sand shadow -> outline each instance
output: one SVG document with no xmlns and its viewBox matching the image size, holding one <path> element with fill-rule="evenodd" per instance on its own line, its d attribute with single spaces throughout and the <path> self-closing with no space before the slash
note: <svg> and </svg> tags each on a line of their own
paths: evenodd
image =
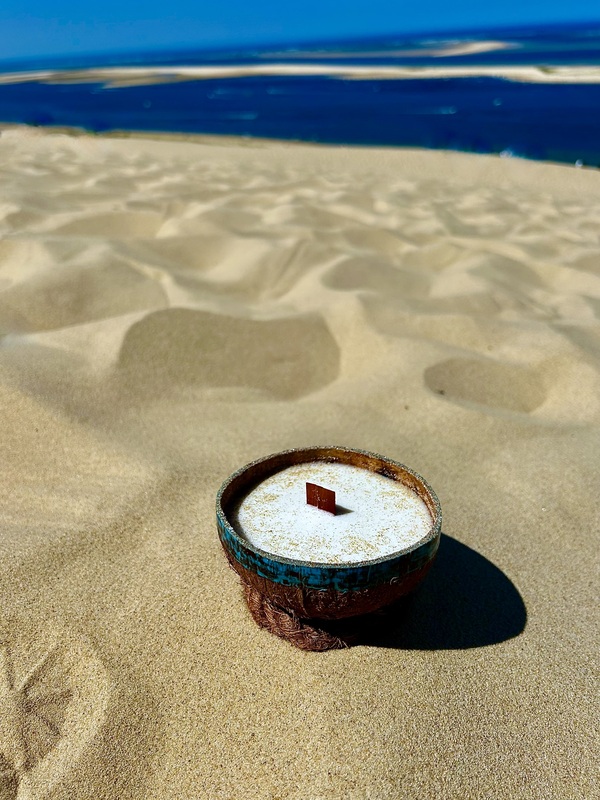
<svg viewBox="0 0 600 800">
<path fill-rule="evenodd" d="M 542 374 L 537 370 L 514 364 L 498 362 L 489 358 L 470 359 L 460 358 L 453 358 L 428 367 L 424 373 L 424 382 L 429 389 L 449 401 L 465 401 L 493 408 L 498 408 L 521 413 L 530 413 L 542 404 L 547 397 Z"/>
<path fill-rule="evenodd" d="M 527 618 L 526 606 L 517 588 L 501 570 L 478 552 L 443 533 L 439 553 L 429 574 L 419 589 L 408 597 L 402 599 L 376 616 L 377 620 L 372 632 L 362 637 L 362 644 L 391 648 L 427 650 L 466 649 L 495 644 L 517 636 L 525 629 Z"/>
<path fill-rule="evenodd" d="M 305 396 L 335 381 L 340 371 L 340 350 L 323 317 L 318 314 L 300 315 L 286 318 L 261 320 L 212 313 L 207 311 L 175 307 L 150 313 L 132 325 L 125 336 L 120 350 L 116 378 L 120 393 L 130 394 L 133 399 L 146 401 L 159 400 L 186 389 L 231 388 L 259 391 L 275 399 L 288 400 Z M 259 354 L 260 362 L 252 357 Z"/>
</svg>

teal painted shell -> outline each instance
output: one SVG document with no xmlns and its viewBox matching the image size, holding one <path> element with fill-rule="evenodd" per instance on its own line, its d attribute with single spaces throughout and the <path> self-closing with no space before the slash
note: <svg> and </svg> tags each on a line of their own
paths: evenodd
<svg viewBox="0 0 600 800">
<path fill-rule="evenodd" d="M 248 464 L 237 471 L 226 480 L 217 494 L 216 513 L 219 538 L 230 563 L 246 581 L 251 580 L 261 591 L 268 592 L 273 588 L 279 602 L 294 595 L 280 591 L 276 587 L 295 587 L 301 591 L 333 592 L 345 594 L 389 586 L 389 594 L 400 595 L 404 585 L 412 587 L 426 573 L 437 552 L 441 533 L 441 508 L 435 493 L 422 477 L 406 466 L 376 454 L 342 447 L 328 446 L 294 449 L 271 455 Z M 274 473 L 294 464 L 316 460 L 342 462 L 370 470 L 402 482 L 418 494 L 428 507 L 432 518 L 432 527 L 423 539 L 408 548 L 375 560 L 344 564 L 317 563 L 295 560 L 268 553 L 249 543 L 230 523 L 234 506 L 258 483 Z"/>
</svg>

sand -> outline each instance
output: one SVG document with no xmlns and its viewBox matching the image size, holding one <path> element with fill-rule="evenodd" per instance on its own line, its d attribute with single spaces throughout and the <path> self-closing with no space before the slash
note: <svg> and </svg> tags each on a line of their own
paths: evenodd
<svg viewBox="0 0 600 800">
<path fill-rule="evenodd" d="M 257 147 L 60 135 L 16 129 L 0 135 L 0 365 L 2 490 L 0 552 L 0 800 L 31 798 L 378 800 L 405 798 L 525 798 L 565 800 L 598 797 L 598 461 L 600 405 L 600 173 L 574 168 L 460 154 L 266 144 Z M 322 654 L 303 653 L 253 625 L 217 542 L 214 497 L 222 481 L 240 465 L 275 451 L 312 444 L 342 444 L 381 453 L 412 467 L 430 482 L 443 504 L 444 532 L 437 564 L 416 596 L 375 644 Z"/>
</svg>

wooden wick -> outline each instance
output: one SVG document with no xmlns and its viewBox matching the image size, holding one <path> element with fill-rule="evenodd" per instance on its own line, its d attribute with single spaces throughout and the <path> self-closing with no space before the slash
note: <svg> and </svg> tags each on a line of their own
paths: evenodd
<svg viewBox="0 0 600 800">
<path fill-rule="evenodd" d="M 331 490 L 309 482 L 306 482 L 306 489 L 307 503 L 335 515 L 336 511 L 335 491 Z"/>
</svg>

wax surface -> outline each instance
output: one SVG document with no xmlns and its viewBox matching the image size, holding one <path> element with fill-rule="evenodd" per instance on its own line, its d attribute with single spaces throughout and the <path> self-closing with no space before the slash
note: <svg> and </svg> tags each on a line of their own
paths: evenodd
<svg viewBox="0 0 600 800">
<path fill-rule="evenodd" d="M 328 563 L 350 563 L 371 560 L 399 551 L 421 540 L 432 527 L 432 518 L 424 502 L 404 484 L 365 469 L 339 463 L 311 462 L 289 467 L 264 480 L 243 498 L 233 516 L 233 525 L 250 543 L 272 554 L 305 561 Z M 307 481 L 336 491 L 336 515 L 306 504 L 306 485 Z"/>
</svg>

